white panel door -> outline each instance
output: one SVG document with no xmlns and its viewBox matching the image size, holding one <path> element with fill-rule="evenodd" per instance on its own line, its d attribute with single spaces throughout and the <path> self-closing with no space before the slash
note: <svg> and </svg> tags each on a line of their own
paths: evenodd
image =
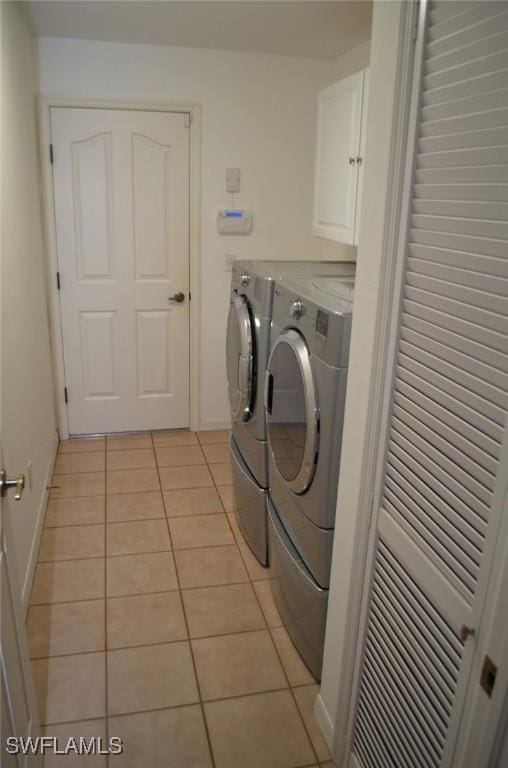
<svg viewBox="0 0 508 768">
<path fill-rule="evenodd" d="M 363 70 L 324 89 L 319 93 L 313 225 L 313 234 L 352 245 L 355 241 L 355 224 L 359 170 L 358 160 L 361 146 L 362 108 L 365 72 Z"/>
<path fill-rule="evenodd" d="M 70 434 L 78 434 L 189 427 L 189 131 L 185 114 L 101 109 L 51 108 L 51 128 L 54 161 L 53 170 L 62 327 Z M 181 303 L 171 298 L 180 293 Z"/>
<path fill-rule="evenodd" d="M 0 494 L 0 766 L 7 768 L 41 768 L 43 755 L 34 755 L 21 748 L 21 739 L 26 744 L 28 738 L 39 736 L 40 729 L 25 627 L 22 612 L 11 520 L 11 516 L 17 512 L 13 487 L 4 499 Z M 10 370 L 9 362 L 2 354 L 5 345 L 0 331 L 0 358 L 2 374 L 0 380 L 0 467 L 3 467 L 2 419 L 1 413 L 11 405 L 3 400 L 2 393 L 5 389 L 3 385 Z M 10 474 L 21 467 L 6 467 Z M 18 739 L 19 753 L 14 743 L 9 739 Z"/>
</svg>

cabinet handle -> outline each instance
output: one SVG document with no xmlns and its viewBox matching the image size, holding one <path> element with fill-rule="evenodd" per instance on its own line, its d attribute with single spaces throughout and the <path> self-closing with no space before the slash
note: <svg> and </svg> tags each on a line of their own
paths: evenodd
<svg viewBox="0 0 508 768">
<path fill-rule="evenodd" d="M 361 156 L 357 156 L 356 158 L 356 162 L 359 166 L 363 161 L 363 158 Z"/>
<path fill-rule="evenodd" d="M 349 165 L 354 165 L 356 161 L 355 157 L 351 156 L 349 158 Z"/>
</svg>

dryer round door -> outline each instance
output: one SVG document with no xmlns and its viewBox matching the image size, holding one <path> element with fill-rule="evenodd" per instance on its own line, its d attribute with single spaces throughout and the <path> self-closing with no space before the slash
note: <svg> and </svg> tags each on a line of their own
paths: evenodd
<svg viewBox="0 0 508 768">
<path fill-rule="evenodd" d="M 244 297 L 233 295 L 231 299 L 227 327 L 226 360 L 228 394 L 233 418 L 242 421 L 247 421 L 251 414 L 253 394 L 255 390 L 254 383 L 255 370 L 254 361 L 254 337 L 248 305 Z"/>
<path fill-rule="evenodd" d="M 296 330 L 290 329 L 281 334 L 273 347 L 268 364 L 265 386 L 265 403 L 268 437 L 274 460 L 281 475 L 290 489 L 297 494 L 302 494 L 309 488 L 314 475 L 318 451 L 319 433 L 319 412 L 309 351 L 303 338 Z"/>
</svg>

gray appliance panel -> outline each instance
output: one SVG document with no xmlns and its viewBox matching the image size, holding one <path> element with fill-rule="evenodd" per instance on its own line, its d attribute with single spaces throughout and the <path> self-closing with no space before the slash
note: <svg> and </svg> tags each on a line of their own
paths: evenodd
<svg viewBox="0 0 508 768">
<path fill-rule="evenodd" d="M 271 584 L 272 593 L 284 624 L 302 658 L 316 679 L 320 680 L 323 655 L 328 596 L 328 590 L 322 589 L 315 583 L 285 532 L 270 502 L 268 508 L 269 549 Z"/>
<path fill-rule="evenodd" d="M 264 489 L 268 489 L 268 465 L 267 444 L 266 440 L 259 440 L 253 437 L 251 430 L 248 429 L 248 424 L 240 422 L 233 422 L 232 433 L 238 450 L 257 484 Z"/>
<path fill-rule="evenodd" d="M 231 289 L 235 289 L 240 293 L 244 295 L 254 304 L 256 316 L 271 319 L 272 313 L 273 292 L 275 280 L 289 276 L 297 278 L 311 276 L 335 276 L 354 277 L 357 265 L 353 262 L 342 262 L 278 260 L 271 261 L 263 260 L 239 260 L 232 263 L 232 270 Z"/>
<path fill-rule="evenodd" d="M 333 545 L 334 529 L 327 529 L 318 527 L 305 515 L 301 511 L 288 494 L 284 484 L 278 473 L 272 475 L 272 482 L 269 494 L 270 502 L 277 513 L 290 539 L 316 581 L 323 588 L 329 588 Z M 272 471 L 273 459 L 270 459 L 269 471 Z"/>
<path fill-rule="evenodd" d="M 295 283 L 283 280 L 276 282 L 273 312 L 273 325 L 280 329 L 294 328 L 300 332 L 305 339 L 311 353 L 334 367 L 347 367 L 348 363 L 353 306 L 351 302 L 339 300 L 323 292 L 323 304 L 317 303 L 305 295 L 305 282 L 301 281 L 299 292 Z M 295 302 L 301 302 L 303 314 L 299 317 L 294 315 Z M 272 329 L 272 340 L 274 343 L 278 335 Z"/>
<path fill-rule="evenodd" d="M 267 492 L 256 484 L 238 450 L 233 438 L 231 438 L 231 453 L 233 476 L 233 490 L 235 498 L 235 516 L 246 541 L 249 547 L 260 563 L 265 566 L 268 564 L 267 517 Z"/>
<path fill-rule="evenodd" d="M 334 527 L 342 438 L 344 410 L 347 382 L 347 368 L 332 368 L 318 358 L 311 356 L 311 360 L 320 424 L 320 430 L 316 466 L 311 484 L 304 493 L 296 493 L 292 491 L 278 467 L 276 458 L 281 437 L 281 426 L 277 422 L 277 416 L 273 410 L 268 425 L 269 485 L 274 503 L 279 514 L 289 514 L 288 510 L 294 506 L 291 517 L 295 518 L 298 510 L 317 526 L 330 529 Z M 282 331 L 274 325 L 274 341 Z M 314 404 L 310 403 L 306 413 L 312 413 Z M 273 389 L 278 385 L 274 378 Z M 300 417 L 295 414 L 295 421 Z"/>
</svg>

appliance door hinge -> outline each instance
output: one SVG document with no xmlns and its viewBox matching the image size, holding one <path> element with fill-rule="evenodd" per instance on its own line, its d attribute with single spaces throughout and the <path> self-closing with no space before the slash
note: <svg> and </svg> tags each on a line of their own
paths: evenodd
<svg viewBox="0 0 508 768">
<path fill-rule="evenodd" d="M 54 156 L 53 145 L 51 142 L 49 145 L 49 150 L 50 164 L 53 165 L 54 161 Z"/>
<path fill-rule="evenodd" d="M 67 405 L 68 401 L 68 392 L 67 387 L 64 387 L 64 396 L 65 402 Z"/>
<path fill-rule="evenodd" d="M 57 289 L 59 292 L 61 288 L 60 273 L 61 272 L 57 271 L 56 276 Z"/>
<path fill-rule="evenodd" d="M 192 117 L 190 113 L 184 113 L 184 122 L 185 128 L 189 128 L 191 124 L 192 121 Z"/>
</svg>

